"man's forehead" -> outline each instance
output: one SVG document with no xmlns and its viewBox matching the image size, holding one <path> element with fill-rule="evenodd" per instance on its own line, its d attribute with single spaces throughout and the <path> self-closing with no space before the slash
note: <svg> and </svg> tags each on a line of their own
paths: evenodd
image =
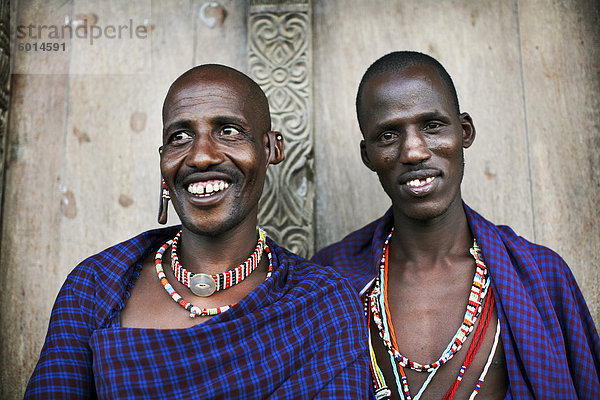
<svg viewBox="0 0 600 400">
<path fill-rule="evenodd" d="M 243 105 L 248 103 L 248 99 L 250 95 L 248 88 L 240 85 L 236 85 L 232 82 L 215 79 L 198 79 L 191 81 L 180 82 L 171 87 L 165 101 L 163 112 L 163 118 L 164 118 L 183 107 L 199 105 L 206 103 L 217 104 L 222 107 L 232 106 L 240 109 L 244 109 Z"/>
<path fill-rule="evenodd" d="M 170 88 L 165 101 L 167 103 L 184 98 L 195 97 L 200 98 L 204 96 L 224 96 L 230 99 L 238 97 L 245 100 L 249 95 L 249 90 L 248 85 L 233 79 L 227 79 L 223 77 L 215 76 L 195 76 L 187 79 L 182 79 L 175 82 Z"/>
<path fill-rule="evenodd" d="M 367 88 L 365 92 L 368 96 L 377 98 L 380 101 L 390 100 L 402 98 L 408 101 L 412 100 L 416 101 L 425 97 L 429 100 L 452 101 L 451 94 L 444 84 L 443 81 L 436 70 L 426 65 L 417 65 L 404 68 L 400 71 L 388 71 L 382 72 L 372 77 L 366 84 Z M 376 100 L 372 98 L 371 101 Z"/>
<path fill-rule="evenodd" d="M 239 102 L 243 103 L 248 99 L 249 95 L 247 90 L 237 90 L 229 85 L 218 82 L 207 82 L 209 81 L 198 84 L 183 86 L 169 92 L 166 101 L 166 105 L 172 106 L 182 102 L 196 102 L 200 103 L 204 101 L 221 99 L 225 102 Z"/>
<path fill-rule="evenodd" d="M 249 78 L 240 72 L 231 68 L 220 65 L 202 65 L 189 70 L 176 79 L 172 84 L 172 88 L 181 85 L 192 84 L 202 82 L 223 83 L 238 84 L 242 86 L 247 86 L 247 82 Z"/>
<path fill-rule="evenodd" d="M 211 64 L 193 68 L 182 75 L 172 84 L 168 92 L 163 105 L 163 126 L 174 119 L 186 117 L 214 117 L 235 115 L 246 120 L 258 130 L 264 131 L 270 129 L 270 120 L 268 102 L 260 87 L 244 74 L 226 66 Z"/>
</svg>

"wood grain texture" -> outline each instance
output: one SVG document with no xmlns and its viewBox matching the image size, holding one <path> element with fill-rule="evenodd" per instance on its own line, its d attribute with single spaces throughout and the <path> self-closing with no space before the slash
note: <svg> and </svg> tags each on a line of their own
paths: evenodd
<svg viewBox="0 0 600 400">
<path fill-rule="evenodd" d="M 8 120 L 8 111 L 10 107 L 10 77 L 11 73 L 10 56 L 10 2 L 7 0 L 2 0 L 0 3 L 0 228 L 2 219 L 2 210 L 1 208 L 4 190 L 4 172 L 6 161 L 7 138 Z"/>
<path fill-rule="evenodd" d="M 194 64 L 213 63 L 223 64 L 234 68 L 245 73 L 248 73 L 247 56 L 247 30 L 246 26 L 247 10 L 248 7 L 245 1 L 233 0 L 221 0 L 218 2 L 226 11 L 226 15 L 222 25 L 217 26 L 211 29 L 196 18 L 194 28 Z M 194 0 L 193 5 L 194 9 L 198 9 L 205 1 Z"/>
<path fill-rule="evenodd" d="M 60 175 L 62 164 L 66 76 L 62 75 L 13 75 L 11 118 L 9 128 L 2 235 L 0 267 L 1 282 L 0 299 L 3 309 L 0 315 L 0 357 L 9 368 L 0 368 L 0 399 L 20 398 L 39 353 L 47 325 L 49 315 L 58 287 L 65 277 L 60 271 L 57 256 L 59 252 L 61 209 Z M 43 157 L 48 153 L 54 156 Z"/>
<path fill-rule="evenodd" d="M 4 365 L 12 367 L 0 368 L 0 399 L 22 399 L 24 388 L 39 354 L 47 326 L 48 318 L 58 287 L 64 278 L 60 271 L 57 256 L 59 252 L 62 193 L 59 189 L 64 155 L 64 123 L 66 112 L 66 89 L 69 78 L 65 75 L 42 75 L 38 73 L 41 67 L 52 73 L 65 70 L 68 57 L 58 54 L 41 54 L 35 55 L 15 52 L 14 63 L 18 65 L 28 65 L 32 74 L 17 74 L 12 76 L 11 116 L 9 124 L 2 230 L 0 269 L 1 282 L 0 303 L 4 306 L 0 316 L 0 357 Z M 47 23 L 64 18 L 64 13 L 70 11 L 68 6 L 57 5 L 50 9 L 27 6 L 26 1 L 18 4 L 13 3 L 11 13 L 14 23 Z"/>
<path fill-rule="evenodd" d="M 523 57 L 524 92 L 526 101 L 527 127 L 530 137 L 536 241 L 557 251 L 569 264 L 582 290 L 596 323 L 600 323 L 600 198 L 600 115 L 598 111 L 600 107 L 600 8 L 594 0 L 560 1 L 536 1 L 519 1 L 519 17 Z"/>
</svg>

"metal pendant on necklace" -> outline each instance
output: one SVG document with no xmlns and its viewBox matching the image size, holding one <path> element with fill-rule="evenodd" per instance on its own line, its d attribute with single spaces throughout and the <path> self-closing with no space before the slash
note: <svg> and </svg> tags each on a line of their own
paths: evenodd
<svg viewBox="0 0 600 400">
<path fill-rule="evenodd" d="M 198 273 L 191 276 L 189 288 L 195 296 L 205 297 L 211 296 L 215 292 L 216 288 L 216 283 L 214 279 L 209 275 L 201 273 Z"/>
<path fill-rule="evenodd" d="M 171 242 L 171 266 L 174 276 L 179 282 L 188 287 L 194 295 L 202 297 L 207 297 L 219 291 L 224 290 L 241 282 L 255 270 L 260 263 L 266 241 L 266 233 L 262 228 L 258 228 L 259 238 L 254 251 L 245 261 L 234 268 L 222 273 L 209 275 L 202 273 L 194 274 L 183 267 L 179 261 L 177 255 L 177 246 L 182 231 L 180 230 Z"/>
</svg>

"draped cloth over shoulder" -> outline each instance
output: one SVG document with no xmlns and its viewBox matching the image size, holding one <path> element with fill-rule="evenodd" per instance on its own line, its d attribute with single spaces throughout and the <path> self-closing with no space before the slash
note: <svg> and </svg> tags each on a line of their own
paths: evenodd
<svg viewBox="0 0 600 400">
<path fill-rule="evenodd" d="M 42 353 L 26 392 L 26 399 L 44 398 L 159 399 L 171 398 L 184 399 L 262 399 L 308 399 L 371 398 L 366 335 L 359 297 L 349 284 L 330 268 L 323 269 L 285 250 L 268 240 L 275 268 L 272 276 L 229 310 L 189 329 L 145 329 L 123 328 L 119 326 L 119 314 L 139 273 L 143 259 L 176 233 L 177 227 L 147 232 L 108 249 L 82 262 L 68 277 L 56 300 Z"/>
<path fill-rule="evenodd" d="M 494 294 L 502 327 L 502 336 L 509 375 L 510 387 L 508 396 L 517 399 L 576 399 L 600 399 L 600 341 L 584 299 L 570 270 L 562 258 L 550 249 L 534 244 L 517 235 L 508 226 L 495 226 L 464 204 L 470 229 L 482 249 L 484 260 L 490 271 Z M 393 225 L 393 216 L 391 208 L 383 217 L 352 233 L 339 242 L 324 248 L 311 259 L 319 264 L 332 266 L 350 280 L 357 291 L 364 293 L 376 276 L 382 246 Z"/>
</svg>

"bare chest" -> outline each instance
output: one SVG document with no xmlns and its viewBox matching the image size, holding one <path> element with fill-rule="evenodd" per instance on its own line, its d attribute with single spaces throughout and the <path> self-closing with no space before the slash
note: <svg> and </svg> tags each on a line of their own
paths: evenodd
<svg viewBox="0 0 600 400">
<path fill-rule="evenodd" d="M 487 364 L 487 371 L 484 381 L 480 387 L 477 399 L 504 399 L 508 388 L 508 374 L 503 346 L 500 337 L 493 353 L 497 318 L 495 312 L 480 346 L 457 388 L 453 398 L 458 399 L 468 399 L 474 390 Z M 424 388 L 420 399 L 442 399 L 456 381 L 461 368 L 465 362 L 467 353 L 474 340 L 471 334 L 462 348 L 430 377 L 430 373 L 413 371 L 409 368 L 403 368 L 410 393 L 413 398 Z M 431 363 L 438 360 L 444 349 L 448 346 L 450 339 L 454 332 L 447 338 L 439 339 L 439 334 L 435 331 L 421 331 L 418 338 L 408 338 L 396 332 L 396 338 L 399 351 L 411 360 L 422 364 Z M 370 325 L 373 348 L 377 364 L 392 395 L 391 399 L 400 399 L 398 390 L 404 390 L 401 384 L 402 377 L 396 360 L 384 345 L 374 324 Z M 438 353 L 432 352 L 433 348 L 440 349 Z"/>
<path fill-rule="evenodd" d="M 371 319 L 370 330 L 376 361 L 384 379 L 392 394 L 392 399 L 399 399 L 399 390 L 406 391 L 407 387 L 402 384 L 404 376 L 412 399 L 421 391 L 420 399 L 442 399 L 454 386 L 452 399 L 469 399 L 480 379 L 485 375 L 485 380 L 480 386 L 477 399 L 504 399 L 508 386 L 508 375 L 502 342 L 497 334 L 498 320 L 496 308 L 490 308 L 487 324 L 481 325 L 483 319 L 481 315 L 477 318 L 473 329 L 457 352 L 432 374 L 425 372 L 418 372 L 408 367 L 402 369 L 380 336 L 381 332 Z M 401 355 L 419 364 L 431 364 L 439 360 L 454 339 L 465 317 L 465 313 L 472 282 L 464 281 L 432 282 L 406 286 L 396 285 L 388 290 L 387 305 L 393 328 L 393 338 Z M 458 381 L 459 372 L 466 366 L 468 366 Z"/>
</svg>

